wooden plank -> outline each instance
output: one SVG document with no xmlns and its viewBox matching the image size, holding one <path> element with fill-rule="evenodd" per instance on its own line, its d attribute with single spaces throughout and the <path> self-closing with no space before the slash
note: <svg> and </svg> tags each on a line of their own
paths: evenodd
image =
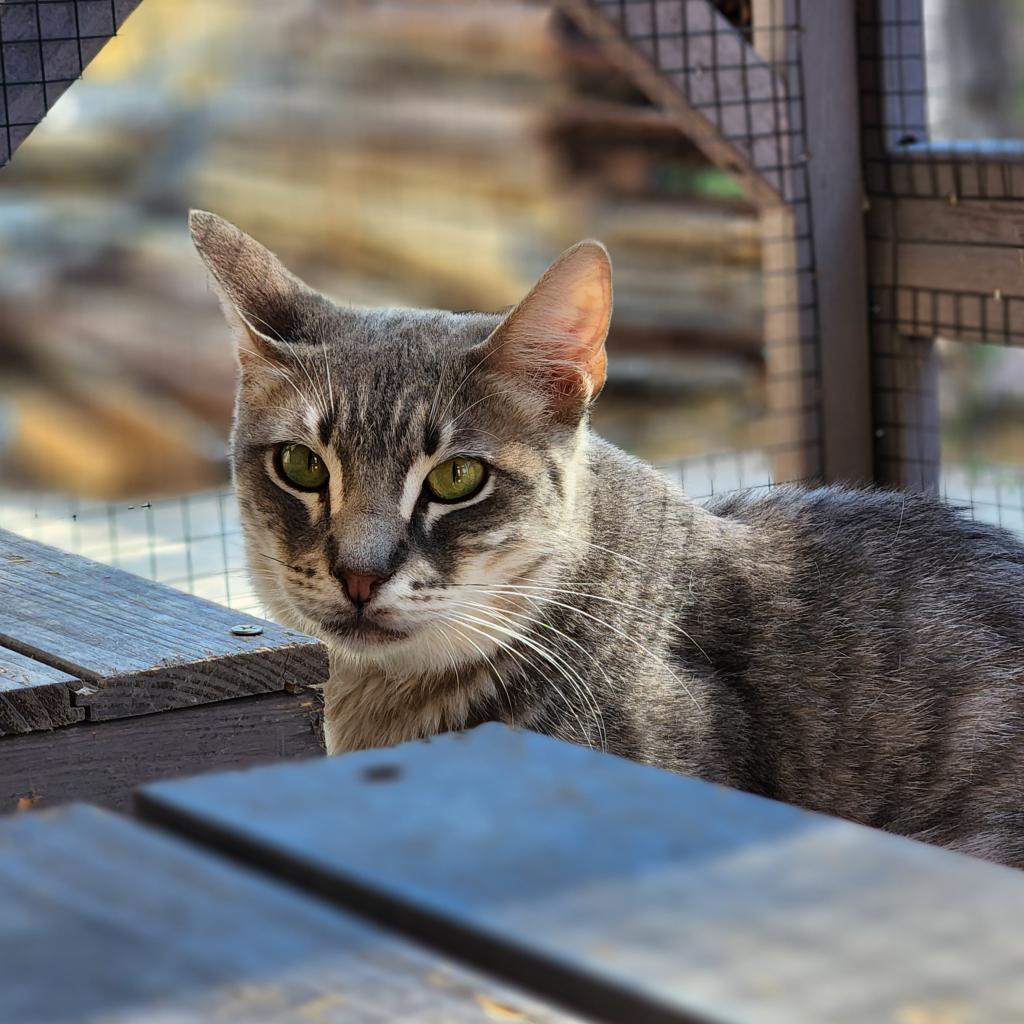
<svg viewBox="0 0 1024 1024">
<path fill-rule="evenodd" d="M 872 282 L 876 288 L 891 291 L 887 304 L 891 322 L 898 331 L 909 337 L 940 335 L 958 340 L 1024 344 L 1024 202 L 1017 200 L 968 200 L 952 202 L 948 199 L 883 198 L 873 201 L 869 222 L 872 257 Z"/>
<path fill-rule="evenodd" d="M 788 98 L 788 117 L 779 127 L 780 160 L 790 177 L 791 204 L 762 210 L 765 335 L 770 405 L 782 433 L 772 438 L 776 480 L 820 477 L 830 482 L 867 483 L 874 479 L 871 409 L 870 348 L 867 317 L 859 142 L 859 83 L 853 31 L 855 20 L 854 0 L 800 7 L 794 0 L 755 0 L 752 7 L 755 47 L 782 78 L 794 77 L 797 87 Z M 801 431 L 809 407 L 819 410 L 811 433 Z M 800 377 L 789 372 L 795 353 L 800 355 Z"/>
<path fill-rule="evenodd" d="M 868 321 L 860 142 L 860 94 L 855 40 L 856 0 L 835 0 L 800 5 L 802 28 L 799 49 L 804 90 L 802 98 L 808 159 L 807 169 L 810 231 L 814 245 L 813 270 L 820 368 L 823 478 L 829 483 L 868 484 L 874 480 L 871 390 L 871 350 Z"/>
<path fill-rule="evenodd" d="M 890 241 L 895 238 L 893 210 L 884 197 L 907 195 L 949 196 L 960 193 L 959 160 L 948 161 L 942 145 L 929 142 L 923 16 L 921 0 L 899 0 L 893 5 L 867 0 L 857 6 L 861 78 L 864 84 L 861 103 L 863 172 L 869 200 L 866 253 L 871 301 L 871 367 L 874 390 L 874 426 L 877 481 L 891 486 L 933 492 L 938 490 L 940 463 L 937 359 L 933 344 L 934 326 L 918 320 L 909 335 L 900 323 L 894 306 L 906 306 L 906 296 L 899 298 L 891 285 L 903 276 L 903 255 Z"/>
<path fill-rule="evenodd" d="M 0 647 L 0 736 L 26 733 L 38 730 L 49 730 L 80 721 L 84 716 L 84 710 L 71 705 L 71 689 L 82 684 L 74 677 L 4 647 Z"/>
<path fill-rule="evenodd" d="M 813 269 L 813 265 L 800 269 L 794 210 L 789 206 L 778 204 L 761 211 L 763 293 L 764 297 L 764 341 L 767 395 L 769 414 L 766 418 L 766 440 L 771 451 L 773 479 L 779 482 L 807 480 L 820 477 L 822 469 L 819 446 L 820 417 L 806 415 L 808 408 L 817 411 L 820 400 L 820 380 L 818 372 L 818 349 L 813 306 L 805 309 L 800 299 L 800 279 Z"/>
<path fill-rule="evenodd" d="M 766 425 L 767 439 L 771 449 L 773 479 L 781 482 L 814 479 L 822 475 L 819 416 L 807 418 L 806 409 L 817 409 L 820 399 L 817 334 L 814 305 L 801 302 L 801 282 L 814 273 L 813 250 L 809 246 L 807 194 L 797 204 L 776 203 L 762 208 L 760 215 L 764 322 L 763 327 L 769 414 Z M 752 11 L 754 47 L 783 78 L 790 63 L 799 60 L 798 43 L 786 29 L 795 14 L 793 0 L 754 0 Z M 792 142 L 804 149 L 803 139 L 793 139 L 790 132 L 779 132 L 780 164 L 790 165 L 790 174 L 806 175 L 806 166 L 793 167 Z M 787 123 L 799 119 L 798 98 L 788 98 Z"/>
<path fill-rule="evenodd" d="M 0 644 L 76 676 L 96 692 L 77 694 L 77 702 L 87 705 L 89 720 L 122 717 L 281 689 L 288 683 L 307 684 L 320 682 L 327 676 L 326 651 L 312 638 L 66 552 L 0 530 L 0 562 L 6 599 L 0 607 Z M 240 623 L 260 628 L 259 636 L 235 636 L 231 629 Z"/>
<path fill-rule="evenodd" d="M 895 238 L 902 242 L 940 242 L 966 245 L 1007 246 L 1019 251 L 1024 248 L 1024 200 L 952 200 L 948 197 L 934 198 L 904 198 L 894 199 L 881 197 L 872 201 L 867 221 L 869 235 L 876 238 Z"/>
<path fill-rule="evenodd" d="M 964 1020 L 1016 1020 L 1024 1016 L 1024 873 L 528 733 L 490 724 L 465 734 L 336 758 L 150 786 L 139 794 L 142 816 L 391 925 L 604 1020 L 674 1022 L 698 1019 L 775 1024 L 939 1019 L 953 1005 Z"/>
<path fill-rule="evenodd" d="M 999 245 L 965 245 L 957 243 L 885 241 L 872 243 L 871 280 L 872 285 L 897 284 L 902 287 L 966 294 L 992 295 L 997 291 L 1006 296 L 1021 295 L 1024 276 L 1024 248 Z M 896 245 L 892 261 L 887 260 L 888 248 Z M 895 282 L 889 267 L 895 265 Z"/>
<path fill-rule="evenodd" d="M 50 807 L 78 800 L 120 811 L 130 810 L 132 790 L 145 783 L 214 771 L 245 768 L 288 758 L 322 755 L 322 696 L 316 691 L 301 689 L 296 693 L 282 692 L 256 695 L 194 707 L 82 725 L 75 728 L 8 738 L 0 746 L 0 814 L 31 807 Z"/>
<path fill-rule="evenodd" d="M 0 885 L 4 894 L 4 912 L 0 917 L 0 1020 L 20 1024 L 87 1021 L 245 1022 L 296 1021 L 356 1024 L 483 1024 L 503 1019 L 551 1024 L 571 1018 L 380 929 L 167 836 L 98 809 L 76 806 L 58 812 L 22 815 L 0 822 Z"/>
</svg>

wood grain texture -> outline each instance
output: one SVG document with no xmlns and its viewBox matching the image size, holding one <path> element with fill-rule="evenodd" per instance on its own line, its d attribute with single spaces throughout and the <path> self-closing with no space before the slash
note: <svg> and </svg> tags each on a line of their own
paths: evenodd
<svg viewBox="0 0 1024 1024">
<path fill-rule="evenodd" d="M 4 912 L 0 917 L 0 1020 L 14 1024 L 169 1022 L 176 1024 L 285 1022 L 370 1024 L 484 1024 L 502 1019 L 550 1024 L 570 1018 L 375 927 L 167 836 L 98 809 L 76 806 L 58 812 L 26 814 L 0 822 L 0 886 L 4 894 Z"/>
<path fill-rule="evenodd" d="M 870 348 L 866 302 L 866 272 L 862 214 L 863 194 L 860 168 L 859 85 L 854 37 L 850 29 L 855 20 L 855 0 L 835 0 L 827 4 L 800 4 L 794 0 L 752 0 L 754 46 L 783 79 L 799 68 L 798 81 L 787 98 L 787 127 L 779 132 L 779 158 L 791 180 L 786 191 L 794 200 L 787 205 L 761 211 L 765 330 L 769 399 L 779 433 L 771 439 L 776 480 L 819 478 L 831 483 L 866 484 L 874 479 L 871 409 Z M 813 409 L 814 428 L 805 432 L 802 413 Z M 814 88 L 813 83 L 828 81 L 828 89 Z"/>
<path fill-rule="evenodd" d="M 0 746 L 0 815 L 26 807 L 49 807 L 80 800 L 115 810 L 130 810 L 132 790 L 144 783 L 214 771 L 244 768 L 290 758 L 322 755 L 322 698 L 318 691 L 302 690 L 295 694 L 284 692 L 258 695 L 194 707 L 97 723 L 85 723 L 72 729 L 8 738 Z"/>
<path fill-rule="evenodd" d="M 1021 277 L 1024 272 L 1024 261 L 1021 248 L 1001 245 L 974 245 L 951 242 L 885 241 L 873 242 L 871 283 L 875 285 L 894 285 L 910 289 L 923 289 L 953 293 L 991 295 L 998 289 L 1005 296 L 1022 295 Z M 895 252 L 890 254 L 888 246 L 895 246 Z"/>
<path fill-rule="evenodd" d="M 944 196 L 932 198 L 904 198 L 894 199 L 882 197 L 872 201 L 867 221 L 868 232 L 873 237 L 884 238 L 893 236 L 903 242 L 933 242 L 975 245 L 1008 246 L 1018 250 L 1024 246 L 1024 203 L 1020 200 L 954 200 Z"/>
<path fill-rule="evenodd" d="M 0 644 L 78 677 L 95 693 L 79 693 L 76 700 L 87 707 L 90 720 L 122 717 L 281 689 L 287 684 L 321 683 L 328 672 L 323 646 L 312 638 L 66 552 L 0 530 L 0 563 L 6 599 L 0 607 Z M 238 623 L 259 624 L 264 632 L 257 637 L 236 637 L 230 631 Z"/>
<path fill-rule="evenodd" d="M 1016 1020 L 1024 1016 L 1024 873 L 545 738 L 494 725 L 395 748 L 147 787 L 139 797 L 142 816 L 410 933 L 605 1020 L 661 1022 L 702 1019 L 763 1024 L 936 1020 L 953 1005 L 963 1020 Z"/>
<path fill-rule="evenodd" d="M 79 721 L 84 717 L 84 710 L 71 705 L 71 690 L 80 683 L 73 676 L 4 647 L 0 647 L 0 736 L 53 729 Z"/>
</svg>

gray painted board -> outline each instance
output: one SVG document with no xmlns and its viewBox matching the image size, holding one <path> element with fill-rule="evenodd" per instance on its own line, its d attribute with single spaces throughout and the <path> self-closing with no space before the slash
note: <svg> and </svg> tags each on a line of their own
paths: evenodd
<svg viewBox="0 0 1024 1024">
<path fill-rule="evenodd" d="M 90 720 L 128 716 L 281 689 L 286 685 L 318 683 L 327 676 L 326 652 L 320 643 L 312 638 L 72 554 L 0 530 L 0 573 L 5 601 L 0 605 L 0 644 L 73 675 L 86 685 L 78 691 L 76 702 L 87 706 Z M 231 630 L 236 624 L 251 624 L 263 629 L 258 636 L 234 636 Z"/>
<path fill-rule="evenodd" d="M 623 1022 L 712 1020 L 772 1024 L 940 1020 L 954 1008 L 959 1019 L 1003 1021 L 1024 1019 L 1024 874 L 852 824 L 545 738 L 494 725 L 388 750 L 149 786 L 138 797 L 142 815 L 358 910 L 603 1019 Z"/>
<path fill-rule="evenodd" d="M 569 1018 L 507 988 L 297 892 L 167 836 L 110 813 L 78 805 L 61 811 L 24 814 L 0 822 L 0 884 L 4 905 L 0 925 L 0 1020 L 14 1024 L 165 1022 L 192 1024 L 215 1020 L 248 1024 L 283 1021 L 359 1024 L 477 1024 L 502 1019 L 552 1024 Z"/>
</svg>

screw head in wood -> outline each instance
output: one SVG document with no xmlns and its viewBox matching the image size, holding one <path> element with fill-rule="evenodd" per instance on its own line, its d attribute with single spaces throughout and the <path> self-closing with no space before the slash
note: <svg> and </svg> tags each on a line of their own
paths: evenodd
<svg viewBox="0 0 1024 1024">
<path fill-rule="evenodd" d="M 257 636 L 263 633 L 263 627 L 251 624 L 240 624 L 231 627 L 231 633 L 236 636 Z"/>
</svg>

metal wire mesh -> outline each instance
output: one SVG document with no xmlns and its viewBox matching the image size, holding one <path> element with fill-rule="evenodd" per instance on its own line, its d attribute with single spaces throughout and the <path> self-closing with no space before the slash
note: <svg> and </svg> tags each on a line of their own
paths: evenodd
<svg viewBox="0 0 1024 1024">
<path fill-rule="evenodd" d="M 139 502 L 101 502 L 31 494 L 6 494 L 0 497 L 0 527 L 34 539 L 246 612 L 263 613 L 246 574 L 237 505 L 230 490 L 217 490 L 167 499 Z"/>
<path fill-rule="evenodd" d="M 0 166 L 6 164 L 16 149 L 107 41 L 112 37 L 141 0 L 0 0 Z"/>
<path fill-rule="evenodd" d="M 943 371 L 935 339 L 1014 346 L 1024 344 L 1024 283 L 1019 259 L 1024 192 L 1024 140 L 970 137 L 994 131 L 1022 131 L 1010 118 L 1001 128 L 977 107 L 980 101 L 1012 107 L 1012 91 L 1003 66 L 1010 47 L 1024 44 L 1020 28 L 1024 6 L 1001 0 L 983 6 L 958 0 L 864 0 L 858 4 L 858 48 L 861 71 L 861 110 L 865 182 L 869 199 L 868 232 L 877 470 L 884 483 L 948 493 L 948 481 L 1002 479 L 1013 467 L 975 464 L 968 475 L 943 452 L 944 418 L 939 402 Z M 977 483 L 986 497 L 979 503 L 1011 518 L 1014 488 Z M 1002 31 L 992 35 L 993 19 L 1001 19 Z"/>
<path fill-rule="evenodd" d="M 939 401 L 945 382 L 962 380 L 935 338 L 1015 347 L 1024 343 L 1024 285 L 1018 272 L 1023 223 L 1017 205 L 1024 197 L 1024 147 L 1012 140 L 930 140 L 928 68 L 936 56 L 927 39 L 926 8 L 919 0 L 859 0 L 850 40 L 858 60 L 861 155 L 866 188 L 868 293 L 870 344 L 872 382 L 863 389 L 871 404 L 875 470 L 881 482 L 933 490 L 985 519 L 1024 530 L 1024 474 L 1008 456 L 962 455 L 948 424 L 970 413 Z M 815 207 L 824 192 L 813 180 L 815 115 L 830 69 L 812 61 L 806 29 L 823 8 L 796 0 L 557 0 L 557 6 L 651 102 L 657 111 L 628 111 L 630 126 L 656 124 L 648 115 L 665 116 L 716 165 L 736 175 L 759 210 L 768 414 L 750 450 L 678 460 L 665 467 L 693 498 L 787 481 L 845 478 L 828 461 L 827 436 L 843 426 L 844 379 L 824 372 L 827 312 L 821 301 L 823 273 L 839 266 L 833 253 L 852 239 L 824 229 Z M 234 500 L 227 492 L 213 492 L 134 505 L 3 498 L 1 525 L 245 610 L 260 610 L 244 574 L 241 537 Z M 0 0 L 0 32 L 8 153 L 129 10 L 133 1 Z M 48 46 L 71 62 L 60 69 Z"/>
<path fill-rule="evenodd" d="M 797 0 L 766 0 L 762 3 L 709 3 L 705 0 L 596 0 L 592 3 L 568 1 L 560 4 L 585 30 L 603 41 L 607 52 L 653 100 L 675 118 L 681 130 L 715 162 L 739 176 L 762 210 L 762 262 L 769 413 L 765 436 L 776 480 L 809 480 L 822 474 L 818 296 L 805 127 L 801 3 Z"/>
<path fill-rule="evenodd" d="M 762 222 L 759 240 L 752 204 L 735 194 L 716 211 L 746 218 L 754 238 L 748 274 L 756 293 L 760 278 L 770 282 L 765 289 L 769 422 L 762 425 L 764 378 L 756 321 L 741 350 L 718 349 L 716 358 L 733 366 L 733 378 L 742 377 L 751 393 L 746 404 L 728 436 L 703 436 L 674 450 L 702 454 L 675 461 L 667 469 L 694 498 L 781 480 L 813 478 L 819 474 L 815 279 L 802 124 L 798 8 L 781 7 L 755 25 L 748 2 L 622 3 L 618 9 L 635 35 L 618 66 L 630 81 L 649 84 L 655 110 L 638 102 L 628 108 L 620 102 L 613 112 L 631 133 L 652 125 L 662 146 L 668 144 L 660 111 L 683 114 L 676 87 L 684 88 L 688 106 L 680 138 L 709 149 L 717 164 L 734 172 L 769 213 Z M 218 491 L 172 499 L 108 503 L 36 498 L 1 499 L 0 525 L 244 610 L 258 610 L 258 602 L 245 580 L 241 538 L 234 501 L 228 493 Z M 612 375 L 632 351 L 622 337 L 630 331 L 629 257 L 617 263 L 617 338 L 612 352 Z M 591 7 L 580 22 L 590 37 L 605 40 L 615 52 L 614 4 Z M 717 253 L 700 255 L 701 282 L 728 293 L 711 272 L 720 269 L 721 282 L 742 280 Z M 384 136 L 390 112 L 377 91 L 357 128 Z M 228 119 L 221 104 L 214 127 L 228 153 L 244 133 Z M 232 188 L 198 200 L 232 216 L 231 195 L 239 193 L 236 180 L 212 175 L 212 182 L 228 180 Z M 245 78 L 244 89 L 262 103 L 273 94 L 267 81 Z M 309 3 L 325 26 L 340 30 L 328 3 Z M 699 344 L 717 345 L 731 329 L 718 323 Z M 675 323 L 671 342 L 680 350 L 695 340 Z M 755 34 L 774 51 L 771 64 L 752 47 Z M 349 53 L 348 74 L 356 80 L 363 66 Z M 677 291 L 696 286 L 686 278 L 688 264 L 683 266 Z M 309 99 L 310 82 L 288 100 Z M 365 97 L 352 92 L 350 108 L 359 110 Z M 400 85 L 390 82 L 388 103 L 401 93 Z M 601 235 L 601 223 L 618 224 L 611 211 L 592 233 Z M 241 87 L 229 96 L 232 103 L 243 103 Z M 573 108 L 573 116 L 595 108 L 582 103 Z M 295 27 L 284 50 L 302 37 Z M 450 117 L 457 121 L 464 112 L 454 103 Z M 368 76 L 376 84 L 382 71 L 376 65 Z M 281 207 L 279 215 L 294 222 L 294 212 Z M 648 292 L 635 288 L 634 308 Z M 300 63 L 287 73 L 300 76 L 307 65 Z M 653 11 L 651 22 L 643 22 L 643 7 Z M 658 56 L 662 67 L 652 69 L 650 55 Z M 790 205 L 781 201 L 780 190 L 795 200 Z M 648 264 L 639 260 L 633 278 Z M 759 242 L 764 257 L 757 267 Z M 691 196 L 681 202 L 699 206 Z"/>
<path fill-rule="evenodd" d="M 32 494 L 0 494 L 0 527 L 251 614 L 266 615 L 247 575 L 237 501 L 232 491 L 225 489 L 141 502 L 98 502 Z M 770 467 L 761 451 L 702 456 L 663 467 L 663 471 L 697 500 L 732 491 L 772 486 Z"/>
</svg>

